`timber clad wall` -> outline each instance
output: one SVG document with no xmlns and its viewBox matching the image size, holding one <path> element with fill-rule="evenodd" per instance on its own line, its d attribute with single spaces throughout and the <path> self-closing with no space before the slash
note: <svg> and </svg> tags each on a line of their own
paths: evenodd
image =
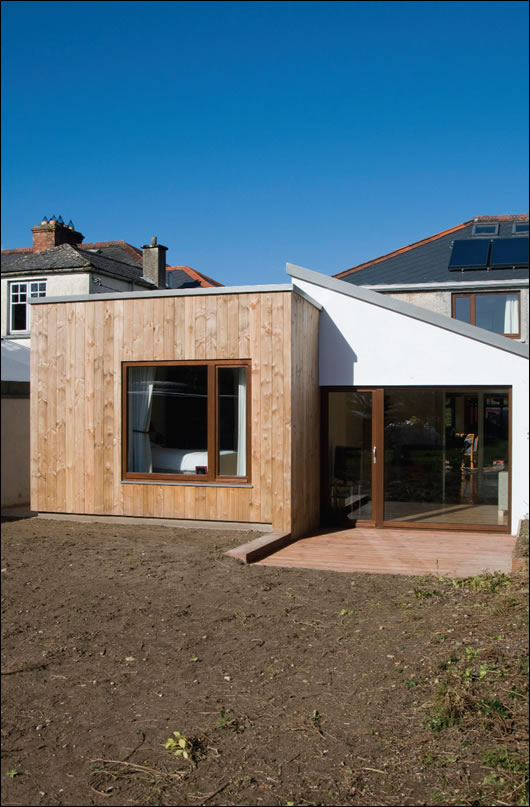
<svg viewBox="0 0 530 807">
<path fill-rule="evenodd" d="M 31 507 L 37 511 L 272 523 L 273 529 L 298 534 L 318 524 L 319 478 L 318 309 L 292 291 L 101 300 L 42 304 L 32 306 L 31 397 Z M 122 483 L 121 455 L 122 389 L 122 361 L 193 360 L 203 359 L 250 359 L 252 363 L 251 388 L 251 486 L 244 487 L 151 483 Z"/>
<path fill-rule="evenodd" d="M 292 534 L 298 536 L 306 534 L 320 524 L 320 407 L 318 357 L 319 325 L 319 310 L 297 295 L 292 295 L 292 331 L 291 336 L 292 348 L 291 352 L 292 360 L 292 448 L 291 481 Z"/>
</svg>

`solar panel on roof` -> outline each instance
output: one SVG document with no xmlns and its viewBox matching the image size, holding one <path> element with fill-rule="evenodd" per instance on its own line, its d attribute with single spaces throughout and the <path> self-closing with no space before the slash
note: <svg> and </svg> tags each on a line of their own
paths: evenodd
<svg viewBox="0 0 530 807">
<path fill-rule="evenodd" d="M 513 266 L 523 266 L 528 265 L 528 256 L 529 242 L 528 238 L 502 238 L 493 241 L 492 246 L 490 262 L 490 266 L 494 267 Z"/>
<path fill-rule="evenodd" d="M 469 239 L 465 240 L 455 240 L 448 266 L 451 271 L 463 269 L 484 268 L 488 265 L 488 258 L 490 243 L 490 239 Z"/>
</svg>

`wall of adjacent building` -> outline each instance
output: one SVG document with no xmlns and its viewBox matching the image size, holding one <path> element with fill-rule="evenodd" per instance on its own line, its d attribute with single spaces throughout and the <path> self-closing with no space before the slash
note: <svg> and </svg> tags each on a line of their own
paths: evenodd
<svg viewBox="0 0 530 807">
<path fill-rule="evenodd" d="M 1 335 L 14 339 L 25 339 L 25 344 L 29 344 L 29 336 L 9 335 L 9 285 L 13 282 L 28 282 L 40 280 L 47 280 L 46 297 L 79 295 L 90 293 L 90 274 L 81 272 L 69 274 L 49 274 L 43 273 L 35 276 L 5 277 L 1 278 Z"/>
<path fill-rule="evenodd" d="M 393 298 L 448 316 L 452 318 L 452 291 L 436 290 L 434 291 L 414 291 L 392 292 L 382 292 Z M 529 322 L 529 292 L 528 288 L 518 289 L 520 293 L 520 317 L 521 334 L 520 341 L 528 344 L 530 331 Z M 475 289 L 476 292 L 485 292 L 490 290 L 486 288 Z"/>
<path fill-rule="evenodd" d="M 121 292 L 133 291 L 133 282 L 128 280 L 91 273 L 90 279 L 89 294 L 105 293 L 109 293 L 114 291 Z M 139 285 L 135 290 L 142 291 L 146 289 Z"/>
</svg>

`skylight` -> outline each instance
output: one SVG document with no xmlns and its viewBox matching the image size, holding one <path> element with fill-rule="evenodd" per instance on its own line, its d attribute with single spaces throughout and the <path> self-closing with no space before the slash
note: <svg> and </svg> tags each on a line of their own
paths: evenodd
<svg viewBox="0 0 530 807">
<path fill-rule="evenodd" d="M 484 222 L 476 221 L 473 226 L 472 235 L 492 235 L 494 236 L 498 234 L 499 225 L 498 222 Z"/>
</svg>

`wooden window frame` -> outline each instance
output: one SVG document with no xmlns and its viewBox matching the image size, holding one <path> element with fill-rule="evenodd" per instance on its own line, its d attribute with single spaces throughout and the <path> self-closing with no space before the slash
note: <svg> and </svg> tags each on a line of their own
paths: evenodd
<svg viewBox="0 0 530 807">
<path fill-rule="evenodd" d="M 513 438 L 512 421 L 513 405 L 512 386 L 478 385 L 474 386 L 460 385 L 414 385 L 410 386 L 390 385 L 383 387 L 357 387 L 353 385 L 330 385 L 321 387 L 321 412 L 320 435 L 321 445 L 320 462 L 321 482 L 320 490 L 321 498 L 321 516 L 325 515 L 327 508 L 325 482 L 328 478 L 328 392 L 372 392 L 372 441 L 383 462 L 383 466 L 372 466 L 372 519 L 358 519 L 355 523 L 355 527 L 374 527 L 380 529 L 431 530 L 469 532 L 511 533 L 513 476 L 512 443 Z M 451 523 L 442 521 L 425 523 L 417 522 L 384 520 L 384 446 L 385 442 L 384 431 L 384 396 L 386 391 L 399 389 L 436 390 L 465 394 L 483 393 L 506 394 L 508 398 L 508 468 L 508 506 L 507 525 Z M 321 520 L 321 527 L 329 528 L 329 524 Z"/>
<path fill-rule="evenodd" d="M 251 484 L 251 359 L 229 360 L 214 360 L 143 361 L 130 361 L 122 362 L 122 481 L 165 482 L 200 485 L 205 484 L 238 485 Z M 127 441 L 128 437 L 127 414 L 127 373 L 129 368 L 140 367 L 162 367 L 165 366 L 207 367 L 207 444 L 208 470 L 206 474 L 184 474 L 132 472 L 127 470 Z M 219 441 L 218 368 L 241 368 L 246 367 L 246 476 L 231 476 L 219 474 L 219 454 L 218 449 Z"/>
<path fill-rule="evenodd" d="M 521 300 L 520 291 L 516 290 L 509 291 L 483 292 L 465 292 L 452 294 L 452 318 L 456 319 L 456 298 L 468 298 L 470 302 L 470 320 L 469 324 L 476 325 L 476 296 L 482 296 L 504 295 L 513 294 L 517 295 L 518 311 L 518 332 L 514 334 L 499 334 L 511 339 L 520 339 L 521 333 Z"/>
</svg>

